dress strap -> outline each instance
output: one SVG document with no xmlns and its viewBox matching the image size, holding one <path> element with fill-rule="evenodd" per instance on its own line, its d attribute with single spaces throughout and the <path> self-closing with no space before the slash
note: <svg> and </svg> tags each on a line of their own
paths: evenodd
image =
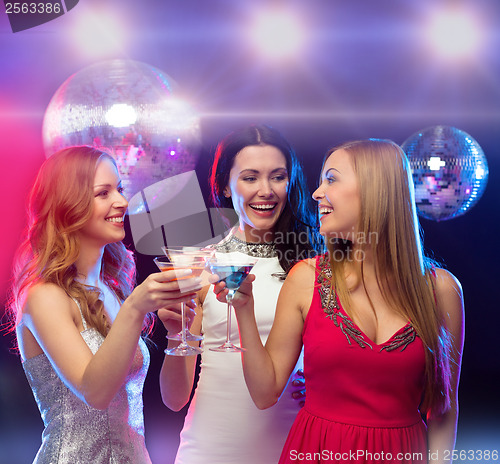
<svg viewBox="0 0 500 464">
<path fill-rule="evenodd" d="M 87 330 L 87 323 L 83 315 L 80 304 L 79 303 L 77 299 L 72 298 L 73 300 L 76 304 L 79 310 L 81 317 L 84 330 Z"/>
</svg>

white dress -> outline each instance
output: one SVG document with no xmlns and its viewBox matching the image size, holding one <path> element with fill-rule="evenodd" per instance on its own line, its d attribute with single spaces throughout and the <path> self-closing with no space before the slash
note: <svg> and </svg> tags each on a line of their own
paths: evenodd
<svg viewBox="0 0 500 464">
<path fill-rule="evenodd" d="M 241 353 L 212 352 L 208 348 L 220 346 L 226 339 L 226 304 L 216 301 L 212 286 L 206 296 L 203 306 L 203 316 L 202 329 L 204 336 L 200 378 L 192 401 L 188 411 L 180 438 L 180 444 L 175 463 L 180 464 L 274 464 L 278 461 L 289 430 L 300 408 L 298 402 L 291 397 L 291 381 L 287 386 L 278 403 L 266 410 L 259 410 L 251 399 L 243 375 Z M 257 277 L 253 284 L 256 318 L 262 341 L 266 341 L 273 323 L 278 295 L 283 282 L 273 274 L 284 274 L 276 256 L 270 258 L 259 258 L 251 273 Z M 238 326 L 233 310 L 231 342 L 239 344 Z M 302 368 L 302 355 L 295 369 Z"/>
</svg>

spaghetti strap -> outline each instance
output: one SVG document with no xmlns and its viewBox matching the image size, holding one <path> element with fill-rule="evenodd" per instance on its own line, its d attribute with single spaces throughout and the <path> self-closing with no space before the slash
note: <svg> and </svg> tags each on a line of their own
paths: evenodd
<svg viewBox="0 0 500 464">
<path fill-rule="evenodd" d="M 87 323 L 83 315 L 80 304 L 79 303 L 76 299 L 72 298 L 73 300 L 76 304 L 79 310 L 81 317 L 84 330 L 87 330 Z"/>
</svg>

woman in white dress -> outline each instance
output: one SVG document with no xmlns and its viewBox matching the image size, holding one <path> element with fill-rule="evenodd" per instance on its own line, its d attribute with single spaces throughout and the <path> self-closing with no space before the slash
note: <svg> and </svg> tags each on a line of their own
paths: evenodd
<svg viewBox="0 0 500 464">
<path fill-rule="evenodd" d="M 252 125 L 230 134 L 223 139 L 217 148 L 210 179 L 212 200 L 217 209 L 234 208 L 240 221 L 224 240 L 215 246 L 218 252 L 240 252 L 258 258 L 251 274 L 256 275 L 254 296 L 256 300 L 258 329 L 263 342 L 267 339 L 274 317 L 277 300 L 284 278 L 295 262 L 315 254 L 318 235 L 307 225 L 314 221 L 307 207 L 308 197 L 306 183 L 293 149 L 277 130 L 265 125 Z M 213 352 L 208 349 L 223 344 L 226 334 L 226 305 L 216 300 L 212 287 L 205 287 L 198 294 L 191 332 L 203 334 L 200 377 L 181 432 L 180 444 L 175 463 L 180 464 L 214 463 L 221 464 L 273 464 L 277 462 L 288 431 L 300 408 L 304 393 L 300 359 L 290 382 L 281 399 L 275 407 L 265 411 L 258 410 L 252 402 L 245 384 L 240 354 Z M 160 378 L 163 402 L 171 409 L 177 411 L 188 403 L 194 382 L 196 358 L 165 356 Z M 179 316 L 176 310 L 162 309 L 157 313 L 169 332 L 177 332 L 179 328 Z M 238 340 L 238 330 L 233 329 L 232 340 Z M 179 343 L 169 340 L 169 347 Z"/>
</svg>

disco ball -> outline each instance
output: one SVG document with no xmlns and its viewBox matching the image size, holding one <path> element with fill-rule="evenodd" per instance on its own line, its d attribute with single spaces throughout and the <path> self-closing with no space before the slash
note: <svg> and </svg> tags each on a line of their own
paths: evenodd
<svg viewBox="0 0 500 464">
<path fill-rule="evenodd" d="M 413 175 L 416 205 L 419 215 L 427 219 L 438 221 L 447 220 L 463 215 L 479 201 L 486 187 L 489 172 L 486 158 L 479 144 L 469 134 L 456 128 L 448 126 L 434 126 L 415 133 L 403 143 L 402 147 L 408 156 Z"/>
<path fill-rule="evenodd" d="M 200 153 L 200 119 L 191 106 L 179 97 L 177 85 L 167 74 L 147 64 L 130 60 L 112 60 L 91 65 L 71 76 L 61 85 L 52 98 L 45 113 L 43 124 L 43 138 L 46 157 L 65 147 L 77 145 L 89 145 L 110 152 L 115 157 L 126 196 L 129 198 L 146 187 L 159 181 L 194 169 Z"/>
</svg>

